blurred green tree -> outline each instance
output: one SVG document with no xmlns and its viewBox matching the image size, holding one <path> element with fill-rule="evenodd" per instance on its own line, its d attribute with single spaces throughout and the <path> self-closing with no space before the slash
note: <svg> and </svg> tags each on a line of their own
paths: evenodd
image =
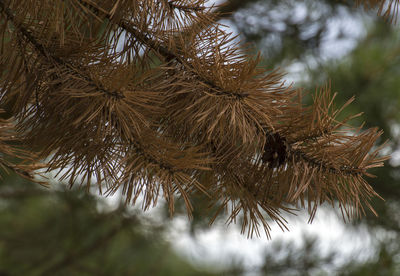
<svg viewBox="0 0 400 276">
<path fill-rule="evenodd" d="M 55 190 L 51 191 L 28 182 L 21 182 L 20 178 L 15 175 L 10 175 L 0 183 L 0 276 L 15 275 L 119 275 L 186 275 L 218 275 L 209 271 L 196 268 L 174 252 L 169 243 L 165 241 L 165 234 L 166 225 L 161 225 L 139 215 L 122 204 L 117 208 L 111 211 L 100 199 L 82 191 Z"/>
</svg>

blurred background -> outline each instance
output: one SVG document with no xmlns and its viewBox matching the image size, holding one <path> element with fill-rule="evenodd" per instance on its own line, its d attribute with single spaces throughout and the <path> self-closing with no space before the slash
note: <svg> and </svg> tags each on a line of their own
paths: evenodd
<svg viewBox="0 0 400 276">
<path fill-rule="evenodd" d="M 254 52 L 260 51 L 263 55 L 262 66 L 272 69 L 278 67 L 287 72 L 286 81 L 311 92 L 330 81 L 333 91 L 338 92 L 337 105 L 341 105 L 355 94 L 356 100 L 342 115 L 365 112 L 354 124 L 365 122 L 365 127 L 378 127 L 384 130 L 382 141 L 389 140 L 384 152 L 393 156 L 384 167 L 372 172 L 379 177 L 369 179 L 369 183 L 385 200 L 375 199 L 373 205 L 380 217 L 368 213 L 363 219 L 344 222 L 340 214 L 330 206 L 324 206 L 319 210 L 313 223 L 307 225 L 308 215 L 303 213 L 289 219 L 290 232 L 282 232 L 278 227 L 272 226 L 272 241 L 264 237 L 247 239 L 235 225 L 226 226 L 223 219 L 208 227 L 209 214 L 202 211 L 208 203 L 202 198 L 196 198 L 194 220 L 188 221 L 183 207 L 177 206 L 177 214 L 171 219 L 162 203 L 156 208 L 144 213 L 139 207 L 124 206 L 119 196 L 105 198 L 78 189 L 70 190 L 62 183 L 53 183 L 49 190 L 30 183 L 14 175 L 5 175 L 0 184 L 0 276 L 17 275 L 369 275 L 400 275 L 400 169 L 400 153 L 399 149 L 400 135 L 400 23 L 390 25 L 377 16 L 374 10 L 366 11 L 356 8 L 353 1 L 327 0 L 222 0 L 210 3 L 224 4 L 215 10 L 224 12 L 219 21 L 230 28 L 234 34 Z"/>
</svg>

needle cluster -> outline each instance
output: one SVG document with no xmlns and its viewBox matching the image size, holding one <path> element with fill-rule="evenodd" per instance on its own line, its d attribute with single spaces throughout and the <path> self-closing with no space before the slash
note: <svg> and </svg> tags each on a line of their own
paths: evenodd
<svg viewBox="0 0 400 276">
<path fill-rule="evenodd" d="M 383 165 L 384 157 L 380 157 L 374 145 L 381 133 L 376 129 L 361 130 L 347 125 L 347 119 L 340 121 L 336 118 L 343 107 L 337 109 L 329 86 L 316 91 L 312 104 L 306 107 L 302 102 L 302 92 L 284 84 L 280 71 L 258 68 L 259 57 L 247 56 L 224 27 L 215 22 L 215 13 L 205 6 L 205 0 L 0 0 L 0 105 L 7 106 L 13 117 L 21 146 L 34 150 L 39 159 L 47 159 L 49 170 L 59 170 L 59 177 L 72 183 L 80 182 L 88 186 L 95 184 L 101 193 L 110 194 L 122 190 L 128 204 L 143 198 L 143 210 L 155 205 L 160 196 L 168 202 L 172 214 L 176 197 L 183 198 L 190 216 L 192 210 L 191 197 L 197 193 L 206 194 L 218 213 L 227 211 L 230 223 L 240 217 L 244 230 L 250 235 L 259 234 L 260 225 L 269 236 L 269 218 L 276 222 L 286 228 L 282 212 L 291 212 L 295 206 L 308 208 L 312 219 L 319 205 L 338 201 L 345 218 L 362 214 L 375 193 L 365 180 L 369 169 Z"/>
<path fill-rule="evenodd" d="M 357 0 L 355 1 L 357 5 L 362 5 L 367 9 L 373 8 L 377 9 L 378 15 L 382 16 L 390 21 L 397 21 L 398 14 L 400 1 L 398 0 Z"/>
</svg>

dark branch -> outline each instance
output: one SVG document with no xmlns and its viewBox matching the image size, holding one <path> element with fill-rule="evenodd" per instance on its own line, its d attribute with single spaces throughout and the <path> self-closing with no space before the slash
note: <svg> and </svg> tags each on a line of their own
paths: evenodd
<svg viewBox="0 0 400 276">
<path fill-rule="evenodd" d="M 130 25 L 128 22 L 122 20 L 116 23 L 120 27 L 138 39 L 142 43 L 146 45 L 150 48 L 156 53 L 160 55 L 168 62 L 175 60 L 182 65 L 187 68 L 194 74 L 196 74 L 193 67 L 189 64 L 186 61 L 181 55 L 170 50 L 156 41 L 149 37 L 149 35 L 142 33 Z M 240 100 L 249 96 L 249 93 L 239 93 L 226 91 L 213 82 L 198 75 L 197 76 L 201 81 L 213 89 L 219 92 L 208 92 L 216 95 L 227 96 L 235 98 Z M 103 15 L 106 19 L 112 20 L 112 16 L 110 14 L 103 11 L 90 3 L 88 3 L 84 0 L 80 0 L 84 2 L 82 4 L 89 8 L 97 15 Z"/>
</svg>

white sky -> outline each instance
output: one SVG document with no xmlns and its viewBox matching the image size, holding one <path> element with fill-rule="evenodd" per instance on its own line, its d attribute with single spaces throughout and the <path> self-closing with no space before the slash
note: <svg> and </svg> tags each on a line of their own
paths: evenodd
<svg viewBox="0 0 400 276">
<path fill-rule="evenodd" d="M 174 226 L 170 231 L 168 238 L 180 254 L 195 263 L 220 267 L 228 266 L 233 259 L 242 260 L 246 268 L 259 267 L 263 262 L 262 256 L 264 251 L 271 249 L 271 245 L 276 241 L 291 242 L 300 247 L 303 243 L 303 235 L 317 236 L 321 241 L 317 243 L 320 248 L 320 254 L 325 255 L 332 251 L 339 252 L 342 254 L 336 261 L 344 262 L 355 253 L 360 260 L 369 258 L 373 253 L 370 249 L 373 242 L 364 227 L 360 227 L 357 231 L 349 232 L 335 213 L 328 210 L 320 209 L 313 223 L 307 225 L 308 215 L 301 215 L 297 218 L 293 218 L 289 219 L 289 224 L 290 232 L 284 232 L 276 225 L 272 226 L 272 240 L 268 240 L 265 236 L 258 238 L 247 239 L 245 235 L 240 235 L 240 230 L 238 225 L 227 226 L 223 225 L 211 226 L 209 230 L 203 231 L 194 239 L 188 234 L 188 226 L 186 218 L 176 218 Z"/>
</svg>

